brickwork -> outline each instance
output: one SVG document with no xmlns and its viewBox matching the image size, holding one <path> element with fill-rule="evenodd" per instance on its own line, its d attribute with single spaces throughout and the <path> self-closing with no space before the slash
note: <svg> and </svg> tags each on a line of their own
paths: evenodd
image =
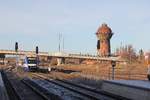
<svg viewBox="0 0 150 100">
<path fill-rule="evenodd" d="M 96 33 L 98 40 L 100 40 L 100 43 L 97 45 L 101 45 L 99 47 L 101 48 L 98 48 L 98 52 L 100 56 L 110 56 L 111 52 L 110 40 L 113 34 L 111 30 L 107 25 L 108 24 L 102 24 L 102 25 L 98 30 Z"/>
</svg>

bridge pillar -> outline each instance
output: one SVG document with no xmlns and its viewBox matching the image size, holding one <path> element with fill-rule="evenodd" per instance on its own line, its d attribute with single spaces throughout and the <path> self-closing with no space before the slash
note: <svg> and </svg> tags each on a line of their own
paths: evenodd
<svg viewBox="0 0 150 100">
<path fill-rule="evenodd" d="M 60 65 L 62 63 L 62 59 L 61 58 L 57 58 L 57 65 Z"/>
<path fill-rule="evenodd" d="M 62 64 L 63 64 L 67 63 L 65 62 L 65 58 L 62 58 Z"/>
<path fill-rule="evenodd" d="M 5 62 L 5 54 L 0 54 L 0 60 L 2 60 L 2 63 L 4 66 Z"/>
<path fill-rule="evenodd" d="M 65 63 L 65 58 L 57 58 L 57 65 L 60 65 Z"/>
<path fill-rule="evenodd" d="M 83 61 L 84 60 L 79 58 L 79 60 L 78 64 L 81 64 Z"/>
</svg>

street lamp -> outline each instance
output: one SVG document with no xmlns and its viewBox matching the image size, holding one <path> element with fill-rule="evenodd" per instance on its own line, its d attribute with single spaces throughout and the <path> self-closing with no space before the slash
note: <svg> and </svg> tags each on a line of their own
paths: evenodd
<svg viewBox="0 0 150 100">
<path fill-rule="evenodd" d="M 114 80 L 115 70 L 116 62 L 115 61 L 111 61 L 112 69 L 112 80 Z"/>
</svg>

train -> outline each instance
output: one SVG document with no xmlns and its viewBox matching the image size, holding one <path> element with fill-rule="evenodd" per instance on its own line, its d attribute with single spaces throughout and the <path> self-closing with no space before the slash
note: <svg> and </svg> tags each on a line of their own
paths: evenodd
<svg viewBox="0 0 150 100">
<path fill-rule="evenodd" d="M 25 71 L 37 71 L 38 70 L 38 66 L 39 60 L 38 62 L 38 57 L 28 57 L 26 56 L 23 62 L 23 67 Z"/>
<path fill-rule="evenodd" d="M 37 72 L 50 72 L 51 71 L 51 67 L 47 67 L 45 68 L 41 66 L 40 68 L 39 64 L 39 60 L 37 56 L 35 57 L 30 57 L 26 56 L 24 60 L 23 67 L 24 71 L 30 71 L 34 72 L 32 71 Z"/>
</svg>

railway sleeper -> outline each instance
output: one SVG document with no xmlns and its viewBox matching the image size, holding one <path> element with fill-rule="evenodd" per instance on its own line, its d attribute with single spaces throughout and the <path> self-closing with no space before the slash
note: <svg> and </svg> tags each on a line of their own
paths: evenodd
<svg viewBox="0 0 150 100">
<path fill-rule="evenodd" d="M 9 100 L 21 100 L 21 98 L 17 92 L 8 78 L 5 72 L 2 70 L 1 72 L 2 78 L 6 88 L 9 98 Z"/>
<path fill-rule="evenodd" d="M 43 97 L 45 100 L 61 100 L 61 98 L 57 95 L 50 92 L 44 88 L 40 86 L 36 83 L 30 79 L 26 78 L 21 81 L 28 86 L 33 90 Z"/>
</svg>

